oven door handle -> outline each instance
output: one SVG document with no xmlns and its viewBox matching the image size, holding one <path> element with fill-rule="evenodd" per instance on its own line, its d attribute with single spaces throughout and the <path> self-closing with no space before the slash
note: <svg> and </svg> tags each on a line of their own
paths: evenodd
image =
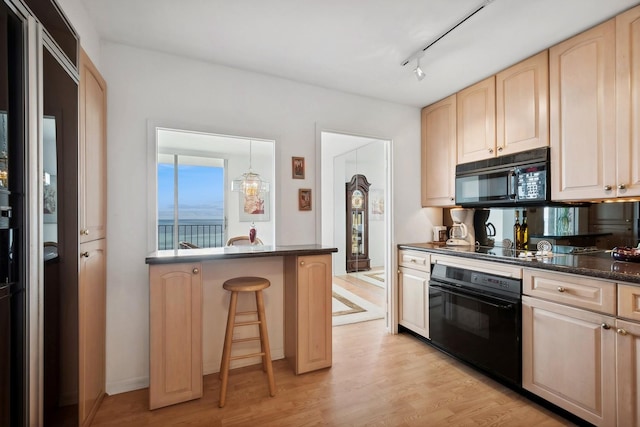
<svg viewBox="0 0 640 427">
<path fill-rule="evenodd" d="M 429 286 L 441 290 L 444 292 L 452 294 L 458 296 L 470 299 L 496 308 L 508 310 L 512 309 L 514 306 L 514 304 L 505 304 L 507 305 L 493 303 L 481 298 L 476 297 L 469 293 L 463 292 L 456 292 L 451 289 L 450 288 L 435 284 L 433 284 L 430 281 Z"/>
</svg>

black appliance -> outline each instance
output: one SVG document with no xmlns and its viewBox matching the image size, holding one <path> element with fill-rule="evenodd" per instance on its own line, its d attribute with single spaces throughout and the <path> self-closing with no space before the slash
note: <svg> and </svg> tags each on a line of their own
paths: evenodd
<svg viewBox="0 0 640 427">
<path fill-rule="evenodd" d="M 487 222 L 490 215 L 490 209 L 475 209 L 474 214 L 474 229 L 476 242 L 481 246 L 487 246 L 489 247 L 494 246 L 496 231 L 495 227 L 491 222 Z"/>
<path fill-rule="evenodd" d="M 464 207 L 484 207 L 540 205 L 550 201 L 550 182 L 549 151 L 548 147 L 536 149 L 510 155 L 506 155 L 490 159 L 462 164 L 456 166 L 455 191 L 455 201 L 457 205 Z"/>
<path fill-rule="evenodd" d="M 431 343 L 446 352 L 472 365 L 504 382 L 521 387 L 521 299 L 522 281 L 517 279 L 434 263 L 429 284 L 429 328 Z"/>
<path fill-rule="evenodd" d="M 25 258 L 25 214 L 24 203 L 25 164 L 24 49 L 24 22 L 10 6 L 0 0 L 0 426 L 17 426 L 26 425 L 27 401 L 27 357 L 26 300 L 25 279 L 26 275 Z"/>
</svg>

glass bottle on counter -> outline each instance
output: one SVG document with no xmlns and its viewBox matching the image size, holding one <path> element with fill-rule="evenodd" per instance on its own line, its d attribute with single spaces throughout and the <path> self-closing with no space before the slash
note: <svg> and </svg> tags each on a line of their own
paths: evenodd
<svg viewBox="0 0 640 427">
<path fill-rule="evenodd" d="M 527 218 L 527 214 L 526 210 L 523 210 L 522 215 L 522 224 L 520 228 L 520 240 L 522 248 L 523 249 L 528 249 L 528 238 L 529 240 L 528 231 Z"/>
<path fill-rule="evenodd" d="M 516 249 L 522 249 L 522 240 L 521 227 L 519 219 L 519 211 L 516 210 L 515 213 L 514 235 L 514 245 Z"/>
</svg>

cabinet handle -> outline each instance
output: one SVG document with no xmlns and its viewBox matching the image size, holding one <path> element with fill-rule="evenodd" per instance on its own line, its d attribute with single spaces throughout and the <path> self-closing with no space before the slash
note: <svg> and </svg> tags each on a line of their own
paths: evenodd
<svg viewBox="0 0 640 427">
<path fill-rule="evenodd" d="M 626 189 L 626 185 L 625 184 L 621 184 L 616 187 L 620 190 L 622 190 Z"/>
<path fill-rule="evenodd" d="M 83 236 L 89 235 L 89 230 L 87 229 L 83 229 L 80 231 L 80 235 L 85 235 Z"/>
<path fill-rule="evenodd" d="M 503 147 L 498 147 L 498 151 L 501 152 L 503 151 Z"/>
<path fill-rule="evenodd" d="M 300 265 L 302 266 L 306 264 L 305 263 L 304 261 L 300 261 Z"/>
<path fill-rule="evenodd" d="M 81 252 L 80 256 L 86 258 L 90 257 L 89 256 L 89 252 L 85 251 L 86 252 Z"/>
<path fill-rule="evenodd" d="M 557 288 L 558 292 L 561 292 L 562 293 L 566 291 L 566 289 L 565 288 L 560 286 L 560 287 Z"/>
<path fill-rule="evenodd" d="M 491 148 L 487 151 L 489 151 L 489 153 L 493 153 L 495 151 Z"/>
<path fill-rule="evenodd" d="M 624 336 L 627 335 L 628 335 L 628 333 L 625 329 L 619 328 L 618 330 L 617 328 L 617 333 Z"/>
<path fill-rule="evenodd" d="M 611 191 L 612 188 L 611 185 L 605 185 L 604 188 L 605 191 Z"/>
<path fill-rule="evenodd" d="M 199 274 L 199 269 L 196 267 L 194 267 L 192 271 L 193 274 L 195 275 Z"/>
<path fill-rule="evenodd" d="M 454 202 L 453 201 L 456 199 L 454 197 L 450 197 L 450 201 Z"/>
<path fill-rule="evenodd" d="M 409 260 L 411 261 L 409 262 L 416 263 L 416 259 L 414 258 L 413 258 Z"/>
<path fill-rule="evenodd" d="M 602 329 L 608 330 L 610 329 L 610 325 L 609 325 L 606 323 L 602 323 L 601 325 Z"/>
</svg>

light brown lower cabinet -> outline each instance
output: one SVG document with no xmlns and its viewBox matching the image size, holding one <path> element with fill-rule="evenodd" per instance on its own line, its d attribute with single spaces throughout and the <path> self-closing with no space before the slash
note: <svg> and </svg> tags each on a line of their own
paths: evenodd
<svg viewBox="0 0 640 427">
<path fill-rule="evenodd" d="M 201 397 L 203 376 L 202 359 L 202 290 L 201 267 L 199 263 L 182 263 L 178 264 L 155 264 L 150 266 L 150 368 L 149 407 L 153 409 Z"/>
<path fill-rule="evenodd" d="M 332 366 L 332 258 L 330 254 L 325 255 L 295 256 L 285 257 L 285 356 L 293 366 L 295 373 L 299 374 Z"/>
<path fill-rule="evenodd" d="M 79 417 L 80 425 L 90 425 L 91 421 L 96 413 L 105 393 L 106 294 L 106 247 L 105 238 L 80 245 L 80 265 L 78 294 L 79 300 L 79 407 Z"/>
<path fill-rule="evenodd" d="M 616 345 L 617 355 L 616 375 L 617 385 L 617 400 L 618 426 L 640 427 L 640 323 L 627 321 L 618 319 L 616 322 L 616 335 L 617 341 Z"/>
<path fill-rule="evenodd" d="M 399 313 L 399 324 L 415 332 L 424 337 L 429 338 L 429 290 L 428 285 L 430 274 L 425 271 L 403 267 L 399 267 L 398 283 Z"/>
<path fill-rule="evenodd" d="M 533 393 L 597 426 L 615 426 L 617 417 L 616 412 L 616 319 L 612 316 L 529 297 L 523 295 L 522 314 L 523 387 Z"/>
</svg>

